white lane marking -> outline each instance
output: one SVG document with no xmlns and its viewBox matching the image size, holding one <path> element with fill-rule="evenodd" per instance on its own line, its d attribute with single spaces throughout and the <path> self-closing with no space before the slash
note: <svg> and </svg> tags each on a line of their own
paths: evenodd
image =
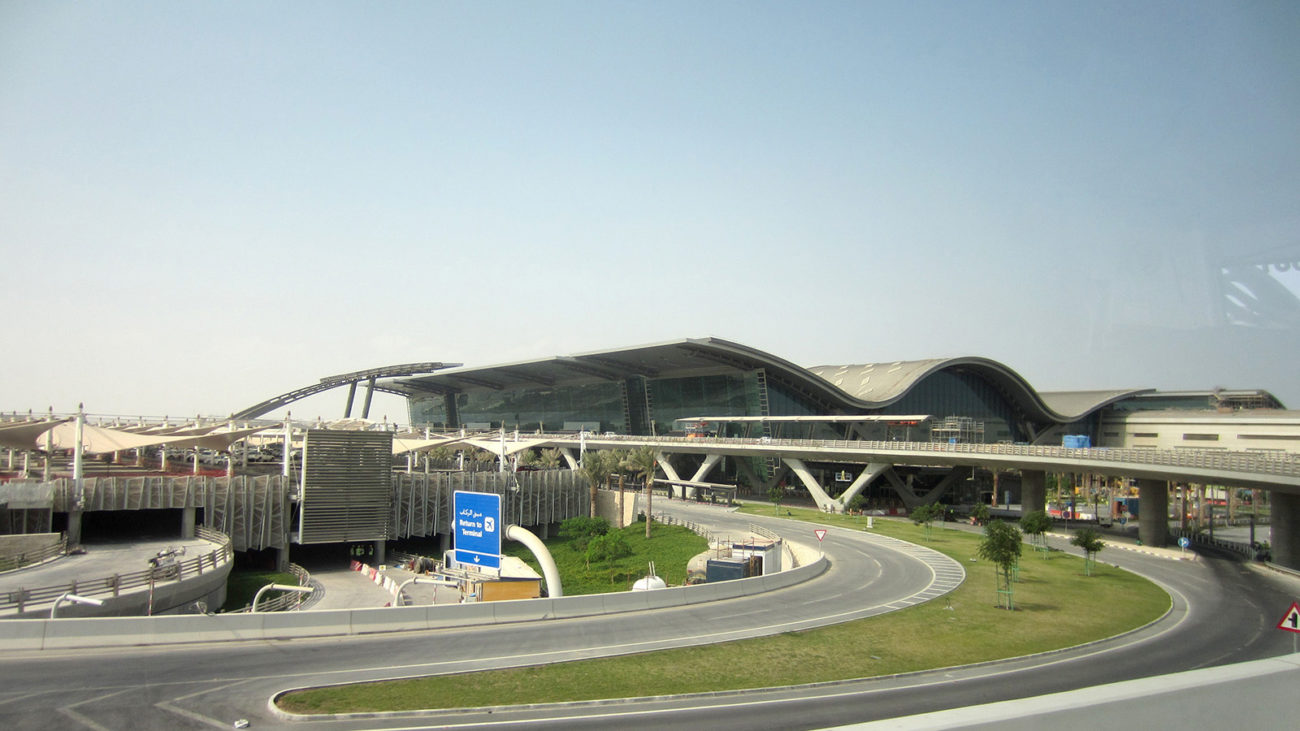
<svg viewBox="0 0 1300 731">
<path fill-rule="evenodd" d="M 74 709 L 79 706 L 96 702 L 127 692 L 133 688 L 125 688 L 113 692 L 82 700 L 56 709 L 60 713 L 77 722 L 96 731 L 111 731 L 113 730 L 100 724 L 89 717 Z"/>
</svg>

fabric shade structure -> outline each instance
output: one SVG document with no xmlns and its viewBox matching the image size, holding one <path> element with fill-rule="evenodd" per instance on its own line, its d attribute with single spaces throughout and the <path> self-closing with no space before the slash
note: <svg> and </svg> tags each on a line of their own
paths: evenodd
<svg viewBox="0 0 1300 731">
<path fill-rule="evenodd" d="M 538 439 L 503 442 L 499 440 L 483 439 L 465 439 L 465 443 L 489 452 L 499 457 L 511 455 L 529 449 L 550 444 L 550 440 Z"/>
<path fill-rule="evenodd" d="M 36 446 L 36 440 L 46 432 L 61 424 L 72 421 L 66 418 L 59 420 L 28 421 L 7 423 L 0 423 L 0 446 L 13 449 L 30 450 Z"/>
<path fill-rule="evenodd" d="M 210 449 L 218 451 L 228 451 L 232 444 L 252 434 L 276 427 L 268 426 L 261 426 L 236 430 L 212 432 L 201 434 L 186 435 L 168 443 L 174 446 Z"/>
<path fill-rule="evenodd" d="M 448 444 L 464 441 L 463 437 L 449 437 L 429 439 L 407 438 L 394 437 L 391 452 L 395 455 L 411 452 L 427 451 Z"/>
<path fill-rule="evenodd" d="M 89 454 L 100 454 L 159 445 L 168 445 L 184 448 L 204 448 L 222 451 L 228 450 L 231 444 L 253 433 L 270 428 L 265 426 L 232 431 L 194 435 L 164 435 L 138 434 L 120 430 L 83 424 L 83 452 Z M 53 428 L 53 445 L 55 449 L 76 449 L 75 424 L 65 422 Z M 30 448 L 34 445 L 30 441 L 26 448 Z"/>
</svg>

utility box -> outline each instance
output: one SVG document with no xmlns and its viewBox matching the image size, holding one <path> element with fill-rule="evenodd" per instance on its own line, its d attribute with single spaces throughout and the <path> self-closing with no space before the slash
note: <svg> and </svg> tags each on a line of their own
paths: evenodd
<svg viewBox="0 0 1300 731">
<path fill-rule="evenodd" d="M 757 558 L 757 569 L 751 575 L 765 575 L 779 573 L 782 569 L 782 544 L 780 540 L 761 538 L 753 538 L 748 540 L 733 542 L 731 546 L 732 557 L 746 560 Z"/>
<path fill-rule="evenodd" d="M 744 578 L 747 561 L 736 559 L 719 559 L 708 559 L 706 570 L 706 580 L 710 583 Z"/>
</svg>

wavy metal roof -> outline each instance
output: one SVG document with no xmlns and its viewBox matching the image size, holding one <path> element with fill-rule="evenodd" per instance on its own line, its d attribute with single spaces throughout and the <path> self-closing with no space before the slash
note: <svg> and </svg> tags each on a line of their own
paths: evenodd
<svg viewBox="0 0 1300 731">
<path fill-rule="evenodd" d="M 454 368 L 423 376 L 400 379 L 385 384 L 394 390 L 413 395 L 421 393 L 453 393 L 465 390 L 563 386 L 600 380 L 616 381 L 639 375 L 651 378 L 674 377 L 763 368 L 769 381 L 775 380 L 832 410 L 851 412 L 881 409 L 899 400 L 926 378 L 942 371 L 971 374 L 991 383 L 1028 418 L 1041 423 L 1071 423 L 1110 403 L 1151 389 L 1040 394 L 1014 370 L 999 362 L 978 356 L 804 368 L 775 355 L 731 341 L 711 337 L 686 339 L 485 367 Z"/>
</svg>

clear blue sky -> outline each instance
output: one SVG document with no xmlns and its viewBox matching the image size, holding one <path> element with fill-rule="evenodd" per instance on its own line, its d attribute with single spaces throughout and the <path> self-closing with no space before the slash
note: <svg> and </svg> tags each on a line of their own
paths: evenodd
<svg viewBox="0 0 1300 731">
<path fill-rule="evenodd" d="M 732 338 L 808 366 L 967 355 L 1001 360 L 1041 389 L 1264 387 L 1300 409 L 1299 274 L 1271 269 L 1264 284 L 1280 290 L 1254 309 L 1273 313 L 1249 326 L 1224 313 L 1220 264 L 1232 258 L 1300 263 L 1300 6 L 1292 2 L 333 3 L 0 2 L 0 300 L 6 314 L 0 372 L 0 410 L 56 408 L 118 414 L 225 414 L 333 373 L 425 359 L 483 365 L 694 336 Z M 342 393 L 294 411 L 296 416 L 338 415 Z M 399 404 L 376 409 L 404 422 Z"/>
</svg>

